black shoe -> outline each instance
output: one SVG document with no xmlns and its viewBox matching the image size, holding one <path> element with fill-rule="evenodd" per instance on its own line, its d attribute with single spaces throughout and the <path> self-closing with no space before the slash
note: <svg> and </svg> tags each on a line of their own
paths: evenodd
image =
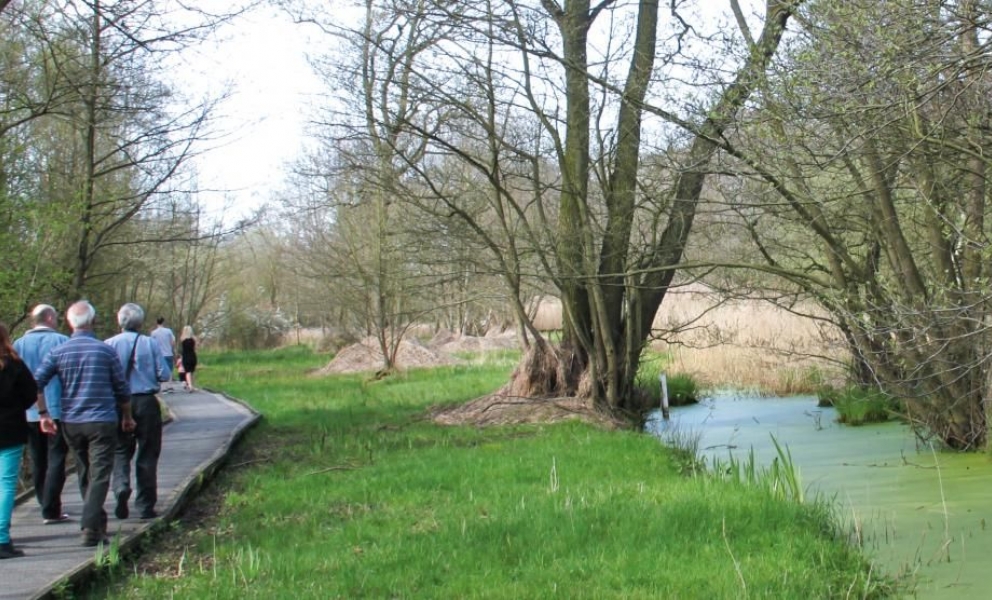
<svg viewBox="0 0 992 600">
<path fill-rule="evenodd" d="M 131 494 L 131 490 L 124 490 L 116 494 L 116 499 L 115 516 L 119 519 L 127 519 L 129 516 L 128 501 Z"/>
<path fill-rule="evenodd" d="M 58 517 L 52 518 L 43 518 L 43 524 L 48 525 L 57 524 L 66 522 L 70 521 L 70 516 L 66 513 L 61 513 Z"/>
<path fill-rule="evenodd" d="M 149 510 L 141 512 L 140 519 L 145 520 L 149 520 L 157 518 L 160 515 L 154 510 Z"/>
<path fill-rule="evenodd" d="M 94 547 L 103 544 L 109 544 L 110 541 L 104 532 L 99 532 L 83 528 L 82 545 L 85 547 Z"/>
<path fill-rule="evenodd" d="M 14 547 L 12 541 L 7 543 L 0 544 L 0 559 L 6 559 L 20 557 L 24 556 L 24 552 Z"/>
</svg>

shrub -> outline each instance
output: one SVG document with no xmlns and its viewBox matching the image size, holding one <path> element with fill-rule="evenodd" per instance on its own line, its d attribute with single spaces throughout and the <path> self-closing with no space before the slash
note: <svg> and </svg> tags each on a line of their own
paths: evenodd
<svg viewBox="0 0 992 600">
<path fill-rule="evenodd" d="M 700 384 L 689 374 L 672 374 L 667 376 L 667 382 L 669 402 L 669 406 L 682 406 L 698 402 L 700 391 Z M 662 394 L 658 376 L 653 373 L 649 375 L 643 372 L 638 374 L 637 383 L 638 388 L 644 392 L 648 399 L 647 403 L 654 408 L 660 407 Z"/>
<path fill-rule="evenodd" d="M 690 375 L 686 374 L 674 374 L 667 378 L 670 406 L 681 406 L 691 404 L 698 402 L 699 396 L 699 386 L 695 379 Z"/>
<path fill-rule="evenodd" d="M 879 390 L 861 388 L 852 386 L 841 390 L 835 390 L 823 391 L 818 394 L 820 406 L 825 406 L 824 402 L 829 401 L 837 411 L 837 422 L 854 426 L 870 423 L 885 422 L 892 416 L 899 413 L 900 407 L 899 402 L 891 396 Z"/>
<path fill-rule="evenodd" d="M 220 316 L 214 332 L 218 345 L 223 348 L 239 350 L 268 349 L 278 347 L 285 333 L 290 330 L 291 325 L 286 317 L 278 310 L 267 310 L 254 308 L 239 310 L 230 310 Z"/>
</svg>

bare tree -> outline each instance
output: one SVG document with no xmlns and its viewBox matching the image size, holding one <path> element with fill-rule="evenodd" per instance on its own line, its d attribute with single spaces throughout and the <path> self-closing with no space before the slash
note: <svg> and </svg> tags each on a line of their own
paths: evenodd
<svg viewBox="0 0 992 600">
<path fill-rule="evenodd" d="M 423 14 L 406 21 L 406 15 L 383 13 L 368 1 L 361 26 L 341 38 L 347 42 L 346 60 L 321 71 L 330 86 L 335 87 L 349 113 L 327 110 L 325 117 L 326 130 L 321 134 L 321 151 L 299 170 L 301 190 L 316 188 L 316 193 L 303 193 L 288 203 L 307 230 L 301 231 L 310 253 L 307 262 L 310 277 L 333 277 L 336 284 L 335 296 L 377 342 L 383 358 L 383 371 L 393 370 L 398 349 L 409 326 L 429 315 L 445 275 L 424 269 L 421 257 L 425 245 L 415 237 L 411 214 L 402 201 L 404 181 L 411 169 L 402 158 L 422 155 L 427 144 L 404 130 L 404 122 L 429 123 L 435 109 L 422 101 L 410 84 L 422 52 L 428 52 L 446 27 L 429 22 Z M 391 48 L 383 54 L 375 53 L 379 47 Z"/>
<path fill-rule="evenodd" d="M 557 349 L 535 330 L 529 332 L 536 342 L 506 392 L 536 397 L 581 395 L 610 410 L 641 410 L 634 382 L 642 351 L 651 333 L 651 324 L 681 260 L 710 161 L 773 57 L 797 2 L 767 0 L 761 34 L 741 33 L 744 46 L 732 81 L 710 80 L 712 95 L 694 112 L 680 114 L 663 106 L 664 69 L 671 73 L 688 51 L 683 42 L 696 33 L 673 6 L 666 49 L 658 50 L 660 15 L 656 0 L 623 7 L 610 1 L 558 3 L 551 0 L 540 3 L 392 3 L 375 5 L 374 13 L 386 15 L 390 28 L 361 34 L 370 59 L 398 67 L 364 74 L 408 97 L 417 97 L 417 118 L 376 115 L 375 125 L 402 135 L 380 138 L 407 168 L 401 198 L 436 217 L 459 218 L 487 250 L 505 280 L 521 315 L 526 316 L 520 293 L 525 276 L 553 284 L 564 302 L 564 339 Z M 670 190 L 647 202 L 639 181 L 646 115 L 652 118 L 657 131 L 682 130 L 687 149 Z M 454 182 L 437 166 L 444 158 L 460 161 L 479 176 L 474 190 Z M 526 272 L 520 257 L 532 251 L 542 272 Z M 655 234 L 647 239 L 634 224 L 653 223 Z M 431 30 L 425 45 L 413 45 L 411 35 Z M 715 43 L 713 39 L 695 39 L 695 43 Z M 603 37 L 592 33 L 604 27 Z"/>
</svg>

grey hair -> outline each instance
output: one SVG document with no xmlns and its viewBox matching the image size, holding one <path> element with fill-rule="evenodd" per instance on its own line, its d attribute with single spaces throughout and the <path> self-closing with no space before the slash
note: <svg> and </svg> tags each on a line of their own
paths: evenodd
<svg viewBox="0 0 992 600">
<path fill-rule="evenodd" d="M 54 320 L 57 318 L 57 312 L 55 308 L 47 304 L 38 304 L 33 310 L 31 314 L 32 321 L 36 325 L 42 325 Z"/>
<path fill-rule="evenodd" d="M 144 311 L 139 305 L 132 303 L 127 303 L 122 305 L 117 314 L 118 323 L 122 329 L 133 331 L 140 329 L 144 321 Z"/>
<path fill-rule="evenodd" d="M 67 319 L 73 330 L 82 329 L 90 329 L 95 321 L 96 315 L 96 310 L 87 300 L 80 300 L 69 307 L 66 314 Z"/>
</svg>

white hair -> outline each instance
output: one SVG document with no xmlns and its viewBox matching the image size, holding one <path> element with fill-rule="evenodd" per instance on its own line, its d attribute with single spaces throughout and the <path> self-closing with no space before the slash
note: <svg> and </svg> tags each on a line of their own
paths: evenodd
<svg viewBox="0 0 992 600">
<path fill-rule="evenodd" d="M 136 331 L 143 325 L 144 319 L 144 311 L 140 306 L 134 303 L 127 303 L 122 305 L 117 314 L 118 323 L 123 330 Z"/>
<path fill-rule="evenodd" d="M 96 310 L 87 300 L 80 300 L 69 307 L 66 314 L 69 323 L 73 330 L 82 329 L 90 329 L 95 321 L 96 315 Z"/>
</svg>

